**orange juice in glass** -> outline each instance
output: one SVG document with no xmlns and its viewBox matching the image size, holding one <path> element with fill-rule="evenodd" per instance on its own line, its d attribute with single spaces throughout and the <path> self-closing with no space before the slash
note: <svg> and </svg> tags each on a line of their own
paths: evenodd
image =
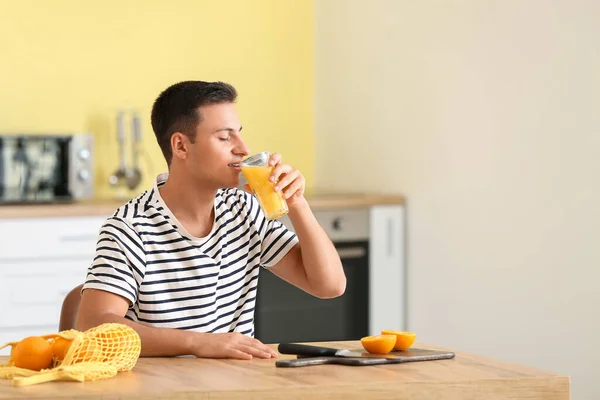
<svg viewBox="0 0 600 400">
<path fill-rule="evenodd" d="M 245 178 L 249 186 L 256 196 L 268 220 L 276 219 L 288 213 L 288 207 L 281 190 L 277 191 L 274 190 L 274 184 L 269 179 L 272 173 L 273 167 L 268 165 L 270 154 L 269 152 L 262 152 L 245 159 L 240 165 Z"/>
</svg>

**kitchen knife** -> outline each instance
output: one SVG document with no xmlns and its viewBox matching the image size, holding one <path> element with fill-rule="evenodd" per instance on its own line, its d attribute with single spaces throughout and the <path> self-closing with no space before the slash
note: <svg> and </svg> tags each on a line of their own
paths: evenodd
<svg viewBox="0 0 600 400">
<path fill-rule="evenodd" d="M 323 357 L 327 356 L 348 357 L 377 358 L 381 359 L 385 358 L 390 359 L 404 357 L 401 355 L 379 354 L 364 353 L 345 349 L 340 349 L 316 346 L 291 343 L 282 343 L 277 347 L 280 354 L 290 354 L 302 356 L 308 356 Z"/>
</svg>

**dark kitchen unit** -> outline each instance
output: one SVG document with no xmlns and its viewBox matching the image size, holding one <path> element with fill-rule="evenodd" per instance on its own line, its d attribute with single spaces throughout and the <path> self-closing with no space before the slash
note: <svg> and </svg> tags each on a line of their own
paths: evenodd
<svg viewBox="0 0 600 400">
<path fill-rule="evenodd" d="M 346 291 L 342 296 L 332 299 L 320 299 L 312 296 L 282 280 L 267 270 L 260 270 L 255 317 L 255 337 L 265 343 L 313 341 L 357 340 L 369 334 L 369 209 L 357 209 L 355 210 L 323 211 L 314 212 L 317 218 L 333 242 L 341 258 L 347 279 Z M 285 216 L 281 221 L 292 230 L 293 226 Z"/>
</svg>

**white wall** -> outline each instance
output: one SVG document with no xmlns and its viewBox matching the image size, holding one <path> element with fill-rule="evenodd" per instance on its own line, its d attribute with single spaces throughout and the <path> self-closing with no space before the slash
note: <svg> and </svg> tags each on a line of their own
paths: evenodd
<svg viewBox="0 0 600 400">
<path fill-rule="evenodd" d="M 316 86 L 317 186 L 331 190 L 367 190 L 406 194 L 408 198 L 408 327 L 416 332 L 420 340 L 571 375 L 573 399 L 600 399 L 600 386 L 597 381 L 600 359 L 600 0 L 500 0 L 316 0 Z"/>
</svg>

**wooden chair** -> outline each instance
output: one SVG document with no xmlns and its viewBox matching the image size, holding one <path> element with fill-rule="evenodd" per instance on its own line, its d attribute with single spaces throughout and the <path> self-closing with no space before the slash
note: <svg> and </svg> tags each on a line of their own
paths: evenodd
<svg viewBox="0 0 600 400">
<path fill-rule="evenodd" d="M 65 297 L 62 304 L 61 312 L 59 322 L 59 331 L 62 331 L 71 329 L 75 329 L 76 325 L 77 314 L 79 309 L 81 298 L 81 291 L 83 284 L 76 287 L 69 292 Z"/>
</svg>

